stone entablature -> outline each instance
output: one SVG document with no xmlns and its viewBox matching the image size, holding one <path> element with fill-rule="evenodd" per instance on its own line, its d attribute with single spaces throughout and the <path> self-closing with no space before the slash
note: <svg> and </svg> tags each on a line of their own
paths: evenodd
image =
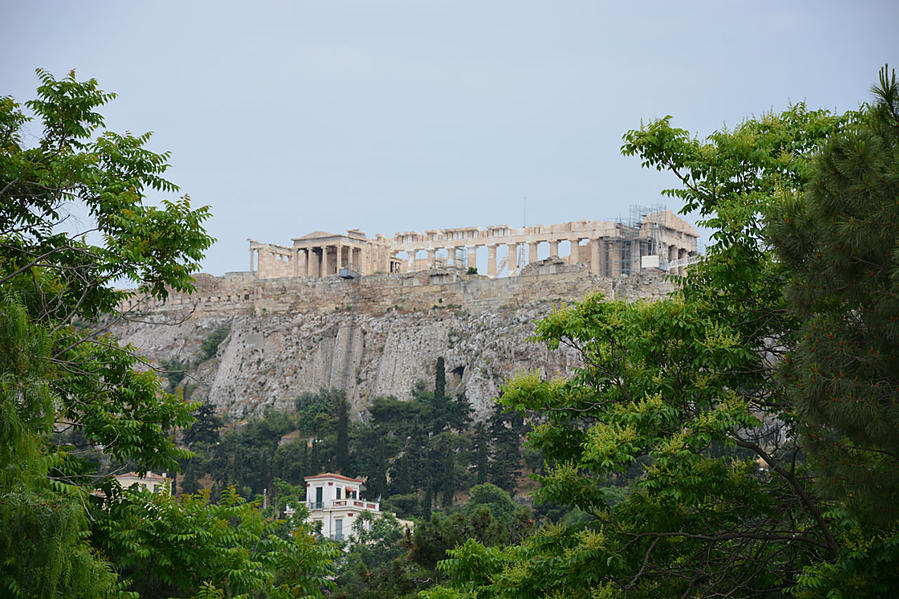
<svg viewBox="0 0 899 599">
<path fill-rule="evenodd" d="M 365 275 L 422 271 L 443 267 L 462 269 L 476 267 L 478 249 L 487 248 L 487 277 L 496 278 L 502 270 L 509 276 L 518 276 L 524 267 L 538 261 L 538 246 L 548 244 L 549 258 L 560 258 L 560 244 L 568 244 L 567 264 L 586 264 L 590 273 L 610 277 L 633 274 L 644 268 L 655 268 L 682 275 L 686 266 L 697 256 L 697 230 L 668 210 L 647 213 L 636 226 L 613 222 L 588 220 L 518 228 L 496 225 L 483 228 L 467 227 L 396 233 L 391 240 L 379 235 L 370 240 L 358 229 L 348 230 L 345 235 L 317 231 L 294 239 L 292 248 L 250 240 L 250 271 L 261 279 L 297 276 L 318 278 L 338 274 L 343 267 Z M 498 251 L 503 246 L 503 263 L 498 262 Z"/>
</svg>

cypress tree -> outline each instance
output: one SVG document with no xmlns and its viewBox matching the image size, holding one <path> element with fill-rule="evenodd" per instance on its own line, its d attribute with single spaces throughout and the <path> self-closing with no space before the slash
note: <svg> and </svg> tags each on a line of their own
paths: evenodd
<svg viewBox="0 0 899 599">
<path fill-rule="evenodd" d="M 348 432 L 349 424 L 348 405 L 344 390 L 332 390 L 336 423 L 336 465 L 337 471 L 343 473 L 348 464 Z"/>
<path fill-rule="evenodd" d="M 445 373 L 445 362 L 443 357 L 438 357 L 436 362 L 435 377 L 435 389 L 434 393 L 435 401 L 442 402 L 445 397 L 445 388 L 446 384 Z"/>
<path fill-rule="evenodd" d="M 502 412 L 502 408 L 498 403 L 489 423 L 489 436 L 492 446 L 488 470 L 490 482 L 510 493 L 514 493 L 520 470 L 521 455 L 520 448 L 521 417 L 516 414 L 507 415 Z"/>
<path fill-rule="evenodd" d="M 422 500 L 421 509 L 422 516 L 425 521 L 429 521 L 431 517 L 431 513 L 433 505 L 434 498 L 433 483 L 429 481 L 426 486 L 426 490 Z"/>
<path fill-rule="evenodd" d="M 472 455 L 472 461 L 475 471 L 477 484 L 482 484 L 486 483 L 488 478 L 489 458 L 489 439 L 486 427 L 483 422 L 478 422 L 474 428 L 474 443 Z"/>
<path fill-rule="evenodd" d="M 432 402 L 432 432 L 436 434 L 443 430 L 446 426 L 449 409 L 448 402 L 445 395 L 445 363 L 443 358 L 439 357 L 436 362 L 435 373 L 435 384 Z"/>
</svg>

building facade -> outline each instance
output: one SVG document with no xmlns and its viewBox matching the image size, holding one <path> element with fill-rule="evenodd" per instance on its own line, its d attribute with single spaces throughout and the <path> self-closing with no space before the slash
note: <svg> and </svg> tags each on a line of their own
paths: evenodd
<svg viewBox="0 0 899 599">
<path fill-rule="evenodd" d="M 362 512 L 369 512 L 375 515 L 380 514 L 379 503 L 375 501 L 365 500 L 362 495 L 363 480 L 332 473 L 325 473 L 317 475 L 305 477 L 307 505 L 309 512 L 309 521 L 316 525 L 320 525 L 320 532 L 323 536 L 337 540 L 347 540 L 353 538 L 354 534 L 353 526 Z"/>
<path fill-rule="evenodd" d="M 164 473 L 160 475 L 149 471 L 142 476 L 134 472 L 127 472 L 129 473 L 114 475 L 113 477 L 123 489 L 135 488 L 138 490 L 147 490 L 153 493 L 159 492 L 166 493 L 170 493 L 170 482 Z"/>
<path fill-rule="evenodd" d="M 250 270 L 260 279 L 303 276 L 317 278 L 339 274 L 343 268 L 365 275 L 412 272 L 441 268 L 477 269 L 479 254 L 486 259 L 486 275 L 491 278 L 519 275 L 525 267 L 538 261 L 538 253 L 551 258 L 565 258 L 569 264 L 585 264 L 592 274 L 611 277 L 633 274 L 644 268 L 653 268 L 682 275 L 687 265 L 696 259 L 698 234 L 694 227 L 668 210 L 659 210 L 639 215 L 629 223 L 587 220 L 519 228 L 499 225 L 484 228 L 470 227 L 396 233 L 391 240 L 379 235 L 371 239 L 357 229 L 348 230 L 345 236 L 318 231 L 293 239 L 293 246 L 283 246 L 250 240 Z"/>
</svg>

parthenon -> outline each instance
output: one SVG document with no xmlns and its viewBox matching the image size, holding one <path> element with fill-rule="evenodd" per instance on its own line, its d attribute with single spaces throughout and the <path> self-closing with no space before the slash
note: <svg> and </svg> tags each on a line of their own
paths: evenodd
<svg viewBox="0 0 899 599">
<path fill-rule="evenodd" d="M 504 225 L 454 228 L 396 233 L 392 239 L 379 235 L 369 238 L 358 229 L 350 229 L 344 235 L 317 231 L 294 239 L 291 247 L 250 240 L 250 270 L 260 279 L 284 277 L 322 277 L 339 274 L 343 269 L 364 275 L 412 272 L 438 268 L 477 269 L 479 251 L 486 250 L 486 275 L 491 278 L 520 275 L 526 266 L 538 262 L 538 256 L 568 260 L 568 264 L 584 264 L 592 274 L 609 277 L 632 274 L 643 268 L 655 268 L 682 275 L 687 265 L 696 258 L 698 234 L 694 227 L 666 209 L 640 215 L 639 222 L 579 221 L 515 228 Z"/>
</svg>

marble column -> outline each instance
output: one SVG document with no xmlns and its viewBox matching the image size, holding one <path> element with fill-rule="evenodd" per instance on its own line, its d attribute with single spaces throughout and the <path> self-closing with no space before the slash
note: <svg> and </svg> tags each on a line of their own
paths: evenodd
<svg viewBox="0 0 899 599">
<path fill-rule="evenodd" d="M 578 238 L 569 240 L 571 250 L 568 259 L 568 265 L 574 265 L 578 263 L 580 258 L 580 248 Z"/>
<path fill-rule="evenodd" d="M 610 269 L 609 266 L 609 245 L 607 239 L 599 239 L 600 257 L 600 274 L 603 276 L 609 276 Z"/>
<path fill-rule="evenodd" d="M 477 258 L 477 246 L 472 246 L 468 248 L 467 257 L 467 268 L 472 268 L 477 269 L 476 256 Z"/>
<path fill-rule="evenodd" d="M 591 251 L 590 264 L 590 272 L 595 275 L 601 274 L 600 251 L 600 239 L 591 239 L 588 243 Z"/>
<path fill-rule="evenodd" d="M 427 249 L 427 263 L 426 268 L 431 269 L 435 267 L 436 263 L 436 249 Z"/>
<path fill-rule="evenodd" d="M 517 244 L 509 244 L 508 247 L 509 254 L 508 255 L 508 276 L 516 276 L 518 268 L 517 253 Z"/>
<path fill-rule="evenodd" d="M 559 257 L 559 244 L 558 240 L 551 240 L 549 243 L 549 253 L 550 257 Z"/>
<path fill-rule="evenodd" d="M 537 262 L 538 250 L 538 242 L 528 242 L 529 253 L 529 257 L 528 262 L 530 264 Z"/>
<path fill-rule="evenodd" d="M 497 250 L 497 245 L 493 244 L 488 245 L 488 277 L 492 278 L 496 278 L 497 272 L 497 262 L 496 258 Z"/>
</svg>

